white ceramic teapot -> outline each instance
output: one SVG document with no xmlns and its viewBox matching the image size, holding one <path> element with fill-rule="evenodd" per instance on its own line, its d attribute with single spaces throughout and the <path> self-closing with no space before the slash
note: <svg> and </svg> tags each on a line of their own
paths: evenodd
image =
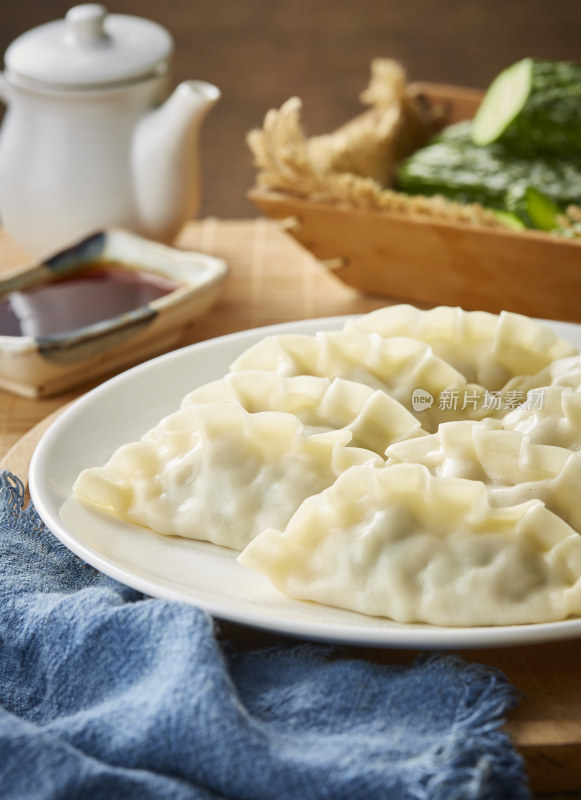
<svg viewBox="0 0 581 800">
<path fill-rule="evenodd" d="M 168 32 L 156 23 L 133 16 L 109 14 L 101 4 L 85 4 L 70 9 L 65 19 L 42 25 L 17 38 L 6 51 L 4 73 L 0 75 L 0 96 L 8 108 L 0 132 L 0 219 L 7 232 L 29 252 L 46 254 L 95 230 L 120 226 L 152 239 L 169 242 L 176 236 L 184 222 L 199 211 L 198 133 L 204 117 L 221 96 L 216 86 L 200 81 L 185 81 L 167 98 L 168 68 L 174 44 Z"/>
</svg>

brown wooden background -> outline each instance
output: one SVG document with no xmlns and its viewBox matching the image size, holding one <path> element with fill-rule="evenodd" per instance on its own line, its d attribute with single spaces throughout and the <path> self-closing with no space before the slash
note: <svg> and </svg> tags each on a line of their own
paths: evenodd
<svg viewBox="0 0 581 800">
<path fill-rule="evenodd" d="M 304 123 L 309 134 L 328 132 L 361 110 L 358 95 L 368 82 L 370 61 L 375 57 L 395 57 L 405 65 L 410 79 L 442 82 L 484 88 L 501 68 L 528 55 L 581 61 L 581 0 L 116 0 L 104 1 L 111 12 L 134 14 L 156 20 L 171 31 L 176 41 L 175 79 L 198 78 L 214 82 L 224 93 L 220 104 L 207 119 L 202 139 L 204 192 L 201 216 L 214 215 L 224 218 L 257 216 L 257 212 L 244 195 L 255 175 L 245 140 L 246 131 L 261 124 L 265 112 L 295 94 L 304 101 Z M 0 7 L 0 54 L 17 35 L 39 24 L 64 16 L 71 4 L 54 0 L 2 0 Z"/>
</svg>

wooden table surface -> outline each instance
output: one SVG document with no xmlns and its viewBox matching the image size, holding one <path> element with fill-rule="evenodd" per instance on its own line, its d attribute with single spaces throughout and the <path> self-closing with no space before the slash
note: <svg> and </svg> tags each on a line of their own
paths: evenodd
<svg viewBox="0 0 581 800">
<path fill-rule="evenodd" d="M 185 344 L 253 327 L 299 319 L 365 312 L 386 304 L 385 299 L 362 296 L 338 281 L 271 222 L 261 219 L 249 221 L 221 221 L 209 218 L 188 225 L 178 241 L 179 246 L 224 258 L 230 266 L 230 276 L 219 301 L 207 316 L 197 322 Z M 554 793 L 581 789 L 581 643 L 571 642 L 463 652 L 462 657 L 500 668 L 524 695 L 518 709 L 511 713 L 507 725 L 518 749 L 525 757 L 532 788 L 538 793 Z M 37 400 L 25 399 L 0 391 L 0 465 L 13 469 L 25 480 L 28 460 L 39 437 L 44 420 L 89 387 L 52 398 Z M 5 236 L 0 233 L 0 273 L 26 262 L 28 258 Z M 407 663 L 415 657 L 415 651 L 389 650 L 354 650 L 363 657 L 390 663 Z M 233 629 L 233 635 L 247 643 L 262 643 L 267 635 L 250 633 L 244 629 Z"/>
</svg>

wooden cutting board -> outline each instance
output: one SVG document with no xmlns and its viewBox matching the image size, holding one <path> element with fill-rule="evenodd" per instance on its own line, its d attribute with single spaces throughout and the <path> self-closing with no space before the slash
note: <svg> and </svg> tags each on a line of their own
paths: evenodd
<svg viewBox="0 0 581 800">
<path fill-rule="evenodd" d="M 536 793 L 551 794 L 581 790 L 581 640 L 510 648 L 463 651 L 459 653 L 463 658 L 499 668 L 519 690 L 523 696 L 518 708 L 510 714 L 506 727 L 513 739 L 517 748 L 525 758 L 531 786 Z M 25 481 L 33 451 L 42 434 L 64 409 L 60 408 L 31 430 L 11 448 L 0 462 L 0 468 L 8 469 Z M 349 648 L 350 654 L 384 663 L 408 663 L 416 657 L 418 651 L 396 650 L 376 650 Z M 236 626 L 228 626 L 228 631 L 240 645 L 250 647 L 270 644 L 271 636 Z M 568 800 L 581 797 L 581 793 L 567 794 Z"/>
</svg>

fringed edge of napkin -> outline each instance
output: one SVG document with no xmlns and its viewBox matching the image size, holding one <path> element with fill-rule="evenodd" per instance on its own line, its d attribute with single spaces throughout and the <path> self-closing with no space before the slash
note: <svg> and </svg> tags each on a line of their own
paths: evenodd
<svg viewBox="0 0 581 800">
<path fill-rule="evenodd" d="M 26 518 L 27 523 L 33 522 L 36 529 L 42 524 L 32 504 L 27 504 L 27 490 L 22 480 L 8 470 L 0 470 L 0 525 L 16 525 L 23 516 Z"/>
<path fill-rule="evenodd" d="M 514 800 L 527 800 L 531 797 L 523 758 L 515 749 L 507 732 L 502 729 L 508 712 L 517 707 L 522 696 L 499 669 L 478 663 L 468 664 L 458 656 L 444 653 L 431 653 L 417 658 L 415 665 L 432 663 L 444 669 L 462 666 L 462 678 L 466 683 L 466 690 L 463 704 L 459 710 L 452 733 L 437 749 L 432 752 L 425 779 L 426 798 L 450 797 L 450 793 L 463 799 L 494 800 L 501 796 L 503 787 L 509 784 L 515 786 Z M 503 786 L 496 785 L 484 779 L 493 776 L 502 776 Z"/>
</svg>

